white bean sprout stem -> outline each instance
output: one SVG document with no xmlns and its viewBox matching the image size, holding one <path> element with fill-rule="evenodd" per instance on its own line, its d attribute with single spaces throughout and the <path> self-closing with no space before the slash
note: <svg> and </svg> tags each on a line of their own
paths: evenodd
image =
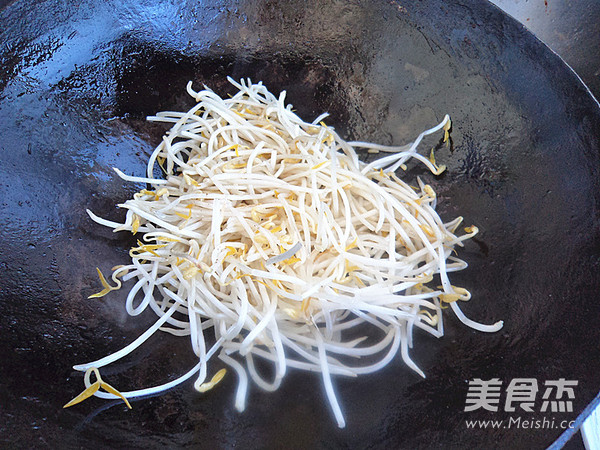
<svg viewBox="0 0 600 450">
<path fill-rule="evenodd" d="M 448 273 L 466 268 L 467 263 L 450 254 L 478 232 L 476 227 L 467 227 L 462 235 L 456 233 L 462 218 L 444 223 L 435 210 L 436 193 L 419 179 L 417 188 L 406 184 L 394 172 L 415 158 L 437 175 L 445 169 L 416 150 L 424 137 L 442 130 L 447 141 L 451 118 L 420 134 L 413 143 L 395 148 L 363 142 L 346 142 L 330 127 L 320 121 L 326 114 L 311 123 L 303 122 L 285 102 L 285 91 L 276 97 L 261 83 L 229 80 L 239 91 L 225 100 L 206 87 L 197 93 L 189 82 L 186 90 L 198 102 L 189 112 L 161 112 L 147 120 L 173 124 L 149 160 L 146 176 L 130 176 L 114 169 L 126 181 L 150 183 L 153 189 L 144 189 L 119 206 L 127 210 L 125 224 L 114 223 L 88 212 L 92 220 L 105 227 L 144 234 L 130 253 L 132 264 L 113 268 L 114 288 L 100 275 L 105 289 L 95 296 L 102 296 L 129 280 L 136 281 L 128 296 L 126 310 L 136 316 L 149 307 L 160 319 L 137 339 L 115 354 L 73 368 L 89 373 L 84 379 L 90 395 L 111 399 L 119 397 L 91 386 L 89 371 L 113 363 L 138 348 L 157 330 L 188 337 L 199 362 L 180 378 L 155 387 L 122 393 L 125 398 L 161 393 L 196 375 L 195 388 L 204 393 L 224 377 L 221 371 L 206 383 L 209 359 L 215 354 L 236 373 L 238 384 L 234 407 L 243 412 L 250 381 L 268 391 L 277 389 L 289 368 L 322 373 L 324 391 L 339 427 L 346 426 L 332 380 L 336 376 L 355 376 L 383 369 L 399 353 L 407 365 L 423 377 L 423 373 L 408 355 L 416 328 L 440 338 L 443 334 L 442 309 L 449 304 L 456 317 L 468 327 L 489 333 L 501 329 L 502 321 L 486 326 L 467 318 L 457 304 L 470 298 L 468 290 L 451 285 Z M 360 161 L 356 149 L 391 153 L 368 164 Z M 274 367 L 269 380 L 254 366 L 257 358 Z M 165 179 L 154 178 L 156 163 L 165 171 Z"/>
</svg>

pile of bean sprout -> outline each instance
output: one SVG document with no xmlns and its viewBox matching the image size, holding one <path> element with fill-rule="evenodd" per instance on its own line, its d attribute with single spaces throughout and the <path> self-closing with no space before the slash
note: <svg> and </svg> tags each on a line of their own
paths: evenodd
<svg viewBox="0 0 600 450">
<path fill-rule="evenodd" d="M 211 357 L 215 356 L 238 375 L 234 407 L 243 412 L 250 380 L 266 391 L 277 390 L 289 368 L 321 373 L 324 389 L 339 427 L 346 425 L 332 382 L 333 375 L 354 377 L 383 369 L 399 352 L 404 362 L 421 376 L 426 376 L 408 356 L 416 327 L 439 338 L 443 335 L 442 309 L 449 306 L 460 321 L 477 330 L 491 333 L 502 328 L 502 321 L 486 326 L 466 318 L 457 303 L 471 298 L 468 290 L 450 284 L 448 273 L 466 268 L 467 264 L 451 253 L 478 232 L 474 226 L 464 228 L 465 234 L 456 234 L 463 218 L 444 223 L 436 212 L 436 193 L 419 178 L 413 188 L 395 175 L 411 158 L 421 162 L 436 175 L 446 168 L 416 151 L 424 136 L 443 131 L 446 142 L 451 122 L 447 115 L 439 125 L 421 133 L 414 142 L 398 148 L 362 142 L 347 142 L 322 121 L 328 114 L 323 114 L 310 123 L 302 121 L 285 102 L 285 91 L 276 97 L 261 83 L 229 80 L 239 92 L 225 100 L 208 88 L 195 92 L 190 81 L 186 90 L 198 103 L 187 112 L 161 112 L 147 120 L 173 124 L 149 159 L 146 177 L 130 176 L 114 169 L 124 180 L 151 185 L 118 206 L 127 210 L 123 225 L 87 213 L 97 224 L 143 236 L 130 252 L 131 264 L 112 268 L 113 287 L 98 271 L 105 290 L 92 297 L 99 297 L 121 287 L 122 282 L 135 280 L 124 306 L 133 317 L 150 308 L 159 318 L 153 326 L 122 350 L 93 362 L 73 367 L 86 373 L 85 383 L 90 395 L 108 399 L 136 397 L 159 393 L 195 377 L 194 387 L 201 393 L 211 388 L 226 374 L 222 369 L 207 382 Z M 181 377 L 159 386 L 128 392 L 100 392 L 99 369 L 130 354 L 158 330 L 189 338 L 198 363 Z M 360 161 L 356 150 L 390 153 L 368 164 Z M 257 358 L 273 367 L 269 379 L 258 369 Z M 157 164 L 164 170 L 164 179 L 153 176 Z M 92 385 L 89 371 L 94 372 L 99 380 Z"/>
</svg>

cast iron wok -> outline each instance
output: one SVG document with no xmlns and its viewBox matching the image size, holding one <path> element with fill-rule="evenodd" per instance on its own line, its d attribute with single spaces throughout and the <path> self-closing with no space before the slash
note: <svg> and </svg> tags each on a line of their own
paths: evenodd
<svg viewBox="0 0 600 450">
<path fill-rule="evenodd" d="M 600 108 L 573 73 L 549 50 L 511 19 L 484 1 L 370 2 L 208 2 L 56 1 L 15 1 L 1 11 L 0 140 L 0 222 L 2 226 L 0 299 L 0 426 L 2 443 L 15 447 L 294 447 L 362 447 L 410 448 L 453 447 L 541 448 L 553 443 L 562 429 L 466 429 L 465 419 L 506 419 L 510 417 L 574 419 L 600 388 L 599 274 Z M 112 233 L 88 220 L 85 209 L 118 221 L 124 214 L 114 206 L 144 186 L 122 183 L 111 167 L 141 175 L 148 155 L 166 128 L 147 124 L 143 118 L 160 110 L 190 108 L 184 89 L 188 79 L 227 94 L 225 75 L 263 80 L 274 93 L 284 89 L 301 116 L 311 120 L 324 110 L 332 113 L 329 121 L 344 137 L 402 144 L 449 113 L 454 120 L 452 148 L 441 147 L 437 157 L 449 170 L 438 178 L 415 166 L 405 176 L 423 176 L 438 191 L 441 216 L 450 219 L 460 214 L 482 232 L 459 253 L 471 266 L 453 277 L 454 283 L 471 289 L 473 300 L 462 307 L 470 317 L 487 324 L 503 319 L 506 327 L 497 334 L 483 334 L 465 327 L 450 313 L 445 316 L 446 336 L 440 340 L 418 333 L 412 356 L 428 376 L 423 380 L 398 359 L 382 372 L 360 378 L 335 380 L 348 426 L 337 430 L 317 375 L 291 372 L 277 393 L 268 394 L 252 389 L 245 414 L 234 411 L 235 376 L 229 375 L 217 389 L 199 396 L 189 382 L 162 396 L 136 401 L 129 412 L 122 403 L 92 399 L 65 411 L 60 408 L 83 388 L 82 378 L 70 366 L 99 358 L 133 340 L 153 319 L 150 314 L 131 319 L 125 314 L 123 291 L 94 301 L 85 298 L 100 289 L 95 267 L 105 270 L 125 262 L 132 236 Z M 464 411 L 469 379 L 502 379 L 505 388 L 512 378 L 579 380 L 571 413 L 540 414 L 540 394 L 534 412 L 506 412 Z M 156 335 L 129 359 L 102 370 L 108 382 L 124 390 L 166 382 L 195 364 L 187 339 Z"/>
</svg>

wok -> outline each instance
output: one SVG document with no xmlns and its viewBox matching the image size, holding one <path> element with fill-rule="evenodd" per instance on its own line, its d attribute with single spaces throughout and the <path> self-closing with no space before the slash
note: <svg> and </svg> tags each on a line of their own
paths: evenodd
<svg viewBox="0 0 600 450">
<path fill-rule="evenodd" d="M 465 419 L 551 418 L 573 420 L 593 398 L 600 385 L 599 268 L 600 108 L 579 80 L 561 60 L 516 22 L 486 2 L 471 0 L 412 2 L 267 1 L 161 2 L 80 0 L 75 2 L 15 1 L 1 11 L 0 140 L 2 148 L 0 221 L 2 228 L 0 295 L 0 426 L 2 443 L 14 447 L 156 447 L 417 448 L 540 448 L 551 444 L 563 429 L 467 429 Z M 446 314 L 444 339 L 417 333 L 412 357 L 428 376 L 423 380 L 398 359 L 382 372 L 353 379 L 334 379 L 348 426 L 337 430 L 317 374 L 290 372 L 279 391 L 269 394 L 252 389 L 243 415 L 234 411 L 235 377 L 230 375 L 215 390 L 199 396 L 189 382 L 159 397 L 135 401 L 131 412 L 120 403 L 93 399 L 64 411 L 60 407 L 83 389 L 82 378 L 70 366 L 102 357 L 131 341 L 153 321 L 151 315 L 129 318 L 124 310 L 124 292 L 93 300 L 85 298 L 100 289 L 96 272 L 125 262 L 132 237 L 113 233 L 89 221 L 84 208 L 116 221 L 125 215 L 114 207 L 143 186 L 123 183 L 111 169 L 114 165 L 131 174 L 142 174 L 146 158 L 166 128 L 144 122 L 145 116 L 162 110 L 190 108 L 184 85 L 190 80 L 227 94 L 226 75 L 264 81 L 273 93 L 285 89 L 301 117 L 311 120 L 324 110 L 332 113 L 329 121 L 345 138 L 404 144 L 449 113 L 454 120 L 452 148 L 441 148 L 437 156 L 449 169 L 439 178 L 414 167 L 406 177 L 424 176 L 438 192 L 440 216 L 448 220 L 460 214 L 482 231 L 459 252 L 471 266 L 451 279 L 471 290 L 474 299 L 462 307 L 470 317 L 487 324 L 504 319 L 503 331 L 485 335 L 464 326 L 451 314 Z M 539 413 L 541 390 L 534 411 L 464 411 L 469 379 L 502 379 L 505 388 L 513 378 L 578 380 L 572 413 Z M 144 387 L 174 378 L 195 364 L 187 339 L 163 335 L 154 337 L 126 361 L 103 369 L 105 379 L 121 389 Z"/>
</svg>

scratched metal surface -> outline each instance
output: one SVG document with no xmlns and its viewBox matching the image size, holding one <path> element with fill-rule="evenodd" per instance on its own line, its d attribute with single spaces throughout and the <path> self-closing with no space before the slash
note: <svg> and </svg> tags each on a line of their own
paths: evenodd
<svg viewBox="0 0 600 450">
<path fill-rule="evenodd" d="M 541 448 L 553 442 L 561 430 L 465 430 L 463 407 L 470 378 L 579 379 L 573 415 L 581 411 L 597 391 L 600 363 L 597 354 L 599 306 L 599 187 L 600 111 L 583 86 L 558 58 L 513 20 L 481 1 L 375 2 L 366 7 L 356 3 L 308 1 L 301 7 L 292 2 L 112 2 L 85 0 L 67 4 L 52 0 L 43 2 L 15 1 L 1 11 L 0 140 L 0 219 L 2 226 L 0 305 L 0 438 L 11 447 L 233 447 L 378 447 L 429 448 L 450 447 Z M 453 151 L 443 149 L 437 157 L 449 166 L 448 172 L 437 179 L 417 168 L 407 176 L 424 175 L 439 193 L 442 218 L 460 214 L 483 231 L 460 252 L 471 266 L 453 279 L 473 292 L 473 300 L 463 309 L 482 323 L 505 319 L 503 332 L 487 336 L 466 328 L 448 313 L 445 338 L 438 340 L 418 334 L 412 356 L 428 376 L 424 381 L 397 360 L 382 372 L 352 380 L 335 380 L 348 424 L 345 430 L 335 428 L 317 375 L 291 373 L 277 393 L 250 392 L 247 411 L 239 415 L 233 408 L 235 381 L 229 377 L 214 391 L 200 397 L 188 383 L 162 396 L 134 402 L 134 410 L 94 399 L 64 412 L 60 407 L 81 390 L 82 380 L 69 367 L 119 349 L 145 329 L 153 317 L 127 318 L 121 291 L 98 302 L 85 299 L 98 289 L 95 266 L 105 270 L 126 260 L 131 239 L 95 226 L 85 215 L 86 206 L 110 220 L 124 216 L 114 206 L 141 187 L 121 182 L 112 171 L 113 166 L 138 175 L 165 128 L 145 123 L 144 116 L 160 110 L 190 107 L 183 90 L 188 79 L 226 93 L 225 75 L 263 80 L 274 91 L 285 89 L 300 115 L 310 120 L 324 110 L 333 113 L 330 122 L 346 137 L 401 144 L 448 113 L 454 118 Z M 186 340 L 156 335 L 130 359 L 103 372 L 112 384 L 126 390 L 174 378 L 195 362 Z M 508 415 L 498 411 L 477 418 L 504 419 Z"/>
</svg>

